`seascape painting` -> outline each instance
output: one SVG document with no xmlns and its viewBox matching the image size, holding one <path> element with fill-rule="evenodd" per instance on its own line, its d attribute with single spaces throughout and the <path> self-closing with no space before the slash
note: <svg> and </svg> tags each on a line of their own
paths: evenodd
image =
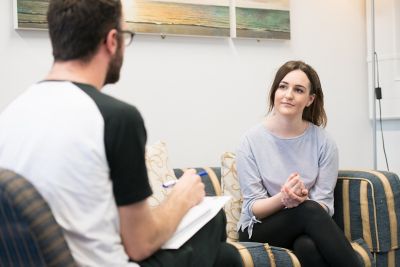
<svg viewBox="0 0 400 267">
<path fill-rule="evenodd" d="M 156 33 L 168 35 L 185 35 L 208 36 L 217 36 L 230 37 L 230 29 L 229 0 L 176 0 L 172 1 L 160 0 L 156 1 L 142 0 L 124 0 L 124 8 L 126 20 L 129 28 L 135 32 L 140 33 Z"/>
<path fill-rule="evenodd" d="M 171 1 L 165 0 L 122 0 L 127 28 L 137 33 L 145 33 L 165 35 L 217 36 L 224 37 L 229 37 L 231 32 L 230 28 L 236 29 L 236 36 L 232 37 L 257 38 L 290 39 L 290 29 L 289 0 L 238 0 L 234 1 L 226 0 L 175 0 Z M 15 18 L 15 29 L 47 29 L 46 16 L 49 0 L 14 0 Z M 235 14 L 236 25 L 230 25 L 230 14 Z M 230 8 L 234 8 L 235 12 L 230 12 Z M 229 7 L 235 2 L 236 6 Z"/>
<path fill-rule="evenodd" d="M 290 39 L 290 23 L 289 4 L 289 0 L 236 0 L 236 37 L 255 38 L 289 39 Z"/>
<path fill-rule="evenodd" d="M 15 13 L 14 22 L 15 28 L 20 29 L 47 29 L 47 25 L 46 16 L 48 5 L 49 4 L 48 0 L 14 0 L 14 15 Z"/>
<path fill-rule="evenodd" d="M 156 1 L 148 0 L 122 0 L 125 18 L 127 24 L 129 29 L 137 33 L 151 33 L 165 35 L 186 35 L 209 36 L 217 36 L 230 37 L 230 31 L 229 0 L 176 0 L 172 1 L 160 0 Z M 14 0 L 16 9 L 16 19 L 15 23 L 17 29 L 47 29 L 46 16 L 49 0 Z"/>
</svg>

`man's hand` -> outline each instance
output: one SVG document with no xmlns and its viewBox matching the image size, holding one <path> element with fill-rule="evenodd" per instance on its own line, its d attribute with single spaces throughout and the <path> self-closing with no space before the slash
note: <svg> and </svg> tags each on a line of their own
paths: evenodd
<svg viewBox="0 0 400 267">
<path fill-rule="evenodd" d="M 181 201 L 187 202 L 189 208 L 197 204 L 202 201 L 205 195 L 205 187 L 201 180 L 200 176 L 196 175 L 196 170 L 190 169 L 184 172 L 184 173 L 172 189 L 171 194 L 175 195 L 180 196 Z"/>
<path fill-rule="evenodd" d="M 121 234 L 123 243 L 125 250 L 130 258 L 136 261 L 140 261 L 150 256 L 162 246 L 172 235 L 175 231 L 180 221 L 190 208 L 202 201 L 205 195 L 204 185 L 194 169 L 185 172 L 181 178 L 176 183 L 171 190 L 167 198 L 158 206 L 151 209 L 146 200 L 124 206 L 119 207 L 120 222 Z"/>
</svg>

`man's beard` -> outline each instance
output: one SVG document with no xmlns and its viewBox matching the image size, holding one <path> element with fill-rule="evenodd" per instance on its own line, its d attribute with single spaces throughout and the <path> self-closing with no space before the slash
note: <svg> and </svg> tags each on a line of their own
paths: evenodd
<svg viewBox="0 0 400 267">
<path fill-rule="evenodd" d="M 117 82 L 119 80 L 120 76 L 120 71 L 122 66 L 123 60 L 122 49 L 119 47 L 118 46 L 116 53 L 109 63 L 107 72 L 105 80 L 104 85 L 108 84 L 112 84 Z"/>
</svg>

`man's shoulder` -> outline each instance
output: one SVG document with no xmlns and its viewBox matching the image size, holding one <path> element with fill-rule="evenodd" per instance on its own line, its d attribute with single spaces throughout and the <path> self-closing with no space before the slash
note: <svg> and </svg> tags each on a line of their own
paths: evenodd
<svg viewBox="0 0 400 267">
<path fill-rule="evenodd" d="M 88 95 L 95 103 L 99 109 L 105 119 L 113 119 L 132 120 L 136 121 L 138 120 L 142 121 L 142 117 L 139 111 L 135 106 L 104 93 L 88 85 L 80 84 L 74 84 L 78 87 Z"/>
<path fill-rule="evenodd" d="M 109 95 L 99 92 L 98 99 L 95 99 L 96 104 L 98 105 L 100 109 L 104 109 L 112 114 L 125 117 L 126 116 L 132 117 L 141 118 L 141 115 L 138 109 L 133 105 Z"/>
<path fill-rule="evenodd" d="M 142 122 L 143 120 L 142 116 L 138 109 L 135 106 L 123 101 L 106 94 L 101 93 L 100 97 L 102 98 L 102 103 L 97 103 L 102 114 L 104 115 L 105 119 L 122 120 L 132 122 L 134 123 L 139 121 Z"/>
</svg>

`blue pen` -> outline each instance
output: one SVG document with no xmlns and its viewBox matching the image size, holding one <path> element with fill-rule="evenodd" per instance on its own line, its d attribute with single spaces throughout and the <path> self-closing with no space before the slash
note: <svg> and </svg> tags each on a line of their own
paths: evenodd
<svg viewBox="0 0 400 267">
<path fill-rule="evenodd" d="M 169 180 L 171 181 L 164 182 L 162 185 L 163 188 L 168 188 L 172 187 L 176 184 L 177 180 Z M 201 177 L 206 176 L 204 175 L 208 175 L 209 174 L 205 171 L 202 171 L 196 174 L 199 175 Z"/>
</svg>

